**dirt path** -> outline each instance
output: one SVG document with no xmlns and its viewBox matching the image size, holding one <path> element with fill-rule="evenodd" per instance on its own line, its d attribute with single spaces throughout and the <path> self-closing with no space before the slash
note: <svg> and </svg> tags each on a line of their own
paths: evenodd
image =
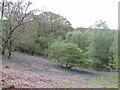
<svg viewBox="0 0 120 90">
<path fill-rule="evenodd" d="M 5 73 L 4 78 L 4 79 L 8 79 L 6 77 L 8 76 L 12 78 L 13 79 L 9 79 L 4 85 L 5 88 L 8 84 L 9 83 L 13 83 L 15 88 L 29 87 L 32 88 L 38 87 L 39 88 L 57 88 L 55 87 L 62 88 L 70 87 L 77 88 L 87 88 L 85 87 L 94 88 L 99 88 L 106 87 L 106 86 L 102 84 L 98 84 L 90 81 L 91 74 L 87 73 L 80 72 L 70 71 L 57 67 L 57 63 L 52 61 L 43 59 L 40 57 L 32 56 L 18 53 L 14 53 L 10 60 L 8 60 L 5 58 L 3 58 L 3 71 L 1 72 Z M 10 68 L 6 68 L 7 65 Z M 24 81 L 21 81 L 22 80 Z M 15 83 L 16 82 L 18 83 Z M 21 82 L 23 83 L 20 83 Z"/>
</svg>

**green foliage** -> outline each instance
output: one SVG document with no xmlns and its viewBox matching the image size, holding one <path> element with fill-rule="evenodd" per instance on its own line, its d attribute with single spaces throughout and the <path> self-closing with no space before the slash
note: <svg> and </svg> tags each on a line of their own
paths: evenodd
<svg viewBox="0 0 120 90">
<path fill-rule="evenodd" d="M 107 70 L 112 71 L 114 70 L 110 69 L 110 64 L 112 64 L 112 65 L 111 69 L 112 68 L 114 67 L 115 72 L 116 71 L 115 69 L 117 65 L 114 63 L 116 62 L 116 58 L 118 58 L 118 35 L 117 31 L 113 30 L 103 30 L 87 29 L 89 30 L 84 30 L 84 32 L 76 31 L 72 32 L 68 32 L 66 35 L 66 37 L 65 42 L 70 43 L 68 42 L 73 43 L 74 43 L 80 47 L 78 48 L 81 48 L 86 55 L 84 58 L 84 62 L 83 66 L 85 66 L 85 63 L 87 67 L 85 67 L 85 68 L 89 67 L 88 68 L 92 67 L 93 69 L 100 70 Z M 113 61 L 111 62 L 112 61 L 108 58 L 111 57 L 113 58 Z M 87 63 L 91 63 L 91 65 L 87 65 Z M 113 65 L 112 63 L 113 63 L 115 64 Z"/>
<path fill-rule="evenodd" d="M 32 54 L 36 54 L 44 56 L 47 56 L 47 50 L 46 50 L 48 47 L 48 42 L 47 38 L 43 37 L 38 36 L 40 37 L 38 37 L 37 33 L 38 25 L 37 26 L 36 22 L 32 21 L 28 23 L 25 27 L 23 31 L 25 33 L 21 33 L 21 30 L 19 30 L 16 32 L 15 33 L 13 38 L 15 39 L 14 46 L 14 48 L 16 48 L 20 51 Z"/>
<path fill-rule="evenodd" d="M 102 69 L 106 70 L 105 69 L 107 70 L 107 66 L 109 62 L 108 56 L 109 57 L 110 57 L 110 53 L 109 50 L 111 47 L 113 41 L 113 37 L 115 32 L 114 31 L 104 30 L 93 30 L 95 31 L 91 31 L 91 37 L 89 38 L 90 44 L 88 48 L 87 46 L 87 54 L 89 58 L 95 58 L 101 61 L 103 63 L 99 64 L 99 68 L 98 65 L 96 68 Z"/>
<path fill-rule="evenodd" d="M 94 59 L 86 58 L 84 58 L 83 62 L 82 66 L 83 65 L 82 67 L 88 69 L 92 69 L 93 68 L 95 63 Z"/>
<path fill-rule="evenodd" d="M 97 57 L 99 59 L 106 59 L 108 57 L 109 53 L 108 51 L 111 46 L 113 39 L 112 35 L 113 35 L 115 34 L 111 31 L 105 30 L 94 30 L 92 31 L 91 32 L 91 37 L 89 38 L 90 44 L 88 48 L 88 55 L 91 57 Z"/>
<path fill-rule="evenodd" d="M 56 41 L 54 40 L 58 39 L 58 37 L 62 37 L 60 38 L 64 39 L 67 32 L 72 30 L 73 29 L 70 22 L 65 18 L 62 16 L 61 15 L 50 12 L 44 12 L 39 15 L 34 16 L 34 20 L 36 21 L 39 26 L 38 31 L 38 36 L 42 36 L 45 37 L 51 41 Z"/>
<path fill-rule="evenodd" d="M 54 59 L 52 60 L 58 61 L 62 64 L 65 64 L 69 66 L 76 66 L 80 65 L 80 62 L 82 62 L 82 59 L 84 55 L 81 49 L 77 47 L 77 45 L 70 43 L 56 42 L 54 43 L 51 45 L 50 44 L 49 51 L 49 58 Z"/>
<path fill-rule="evenodd" d="M 81 32 L 74 31 L 74 32 L 69 31 L 66 35 L 65 42 L 69 42 L 77 44 L 79 47 L 80 39 L 79 41 L 81 33 Z"/>
<path fill-rule="evenodd" d="M 35 46 L 36 38 L 37 40 L 36 36 L 36 32 L 37 34 L 36 27 L 38 26 L 35 25 L 31 22 L 30 22 L 23 28 L 18 28 L 18 30 L 14 32 L 13 38 L 14 40 L 14 48 L 18 47 L 17 48 L 21 51 L 26 52 L 31 52 L 32 50 L 31 49 Z M 34 26 L 33 28 L 32 23 Z"/>
<path fill-rule="evenodd" d="M 49 45 L 48 40 L 44 37 L 38 37 L 36 43 L 40 46 L 36 47 L 42 49 L 38 52 L 40 52 L 40 55 L 45 56 L 47 56 L 48 51 L 47 53 L 48 45 Z M 36 51 L 38 51 L 37 49 Z"/>
<path fill-rule="evenodd" d="M 111 71 L 118 71 L 118 58 L 114 57 L 115 58 L 109 58 L 109 62 L 107 68 Z"/>
<path fill-rule="evenodd" d="M 119 36 L 118 38 L 118 31 L 116 31 L 115 35 L 113 37 L 114 39 L 112 44 L 109 50 L 110 54 L 109 60 L 108 69 L 111 71 L 118 71 L 118 62 L 119 58 L 118 53 L 120 50 L 118 47 L 119 43 L 118 45 L 120 38 Z"/>
<path fill-rule="evenodd" d="M 71 66 L 75 66 L 92 69 L 100 70 L 104 70 L 117 71 L 118 67 L 118 42 L 119 44 L 118 37 L 118 32 L 114 30 L 108 30 L 107 31 L 108 27 L 105 22 L 101 21 L 96 22 L 95 27 L 98 30 L 92 29 L 78 28 L 73 30 L 73 29 L 70 22 L 65 18 L 61 15 L 50 12 L 43 12 L 39 15 L 35 15 L 29 16 L 32 17 L 33 18 L 29 20 L 29 18 L 30 17 L 26 17 L 29 21 L 29 22 L 25 20 L 18 28 L 16 28 L 8 42 L 12 42 L 11 46 L 20 51 L 32 54 L 42 55 L 47 57 L 49 54 L 49 58 L 51 58 L 54 60 L 66 65 Z M 2 35 L 0 31 L 0 34 L 3 40 L 7 41 L 7 39 L 12 28 L 16 26 L 17 24 L 16 20 L 14 20 L 12 16 L 8 18 L 6 15 L 7 20 L 2 20 L 0 23 L 3 27 L 2 30 Z M 8 45 L 3 42 L 1 47 L 5 47 Z M 49 51 L 48 49 L 49 46 Z"/>
<path fill-rule="evenodd" d="M 117 58 L 118 58 L 118 53 L 120 50 L 118 47 L 118 42 L 120 42 L 120 37 L 118 37 L 118 31 L 116 31 L 113 37 L 113 42 L 109 50 L 110 54 L 111 52 L 112 58 L 113 56 Z"/>
<path fill-rule="evenodd" d="M 80 48 L 85 52 L 86 52 L 86 47 L 90 46 L 89 45 L 88 38 L 89 40 L 90 34 L 90 30 L 86 30 L 88 31 L 80 32 L 81 31 L 68 32 L 66 35 L 65 42 L 68 42 L 69 44 L 69 42 L 77 44 L 79 47 Z"/>
<path fill-rule="evenodd" d="M 40 44 L 40 47 L 44 49 L 44 48 L 48 48 L 48 42 L 46 38 L 44 37 L 38 37 L 36 42 Z"/>
</svg>

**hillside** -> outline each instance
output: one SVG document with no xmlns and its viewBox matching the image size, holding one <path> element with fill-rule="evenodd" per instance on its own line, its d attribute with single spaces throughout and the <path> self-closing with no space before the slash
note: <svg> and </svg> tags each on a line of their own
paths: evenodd
<svg viewBox="0 0 120 90">
<path fill-rule="evenodd" d="M 2 74 L 3 77 L 1 81 L 2 81 L 3 88 L 109 88 L 114 87 L 112 88 L 117 88 L 117 84 L 118 78 L 117 80 L 117 75 L 116 73 L 108 74 L 97 75 L 93 75 L 83 72 L 79 72 L 63 69 L 56 66 L 56 62 L 51 61 L 49 60 L 43 59 L 40 57 L 32 56 L 24 54 L 18 53 L 14 53 L 10 60 L 9 60 L 4 57 L 3 58 L 2 62 L 3 60 L 2 72 L 1 70 Z M 106 77 L 109 76 L 111 77 Z"/>
</svg>

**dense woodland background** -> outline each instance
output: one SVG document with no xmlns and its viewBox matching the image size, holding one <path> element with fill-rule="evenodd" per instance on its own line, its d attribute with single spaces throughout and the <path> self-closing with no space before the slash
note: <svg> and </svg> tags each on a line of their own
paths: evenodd
<svg viewBox="0 0 120 90">
<path fill-rule="evenodd" d="M 59 62 L 58 65 L 61 65 L 61 67 L 71 68 L 73 66 L 82 68 L 95 70 L 104 71 L 118 71 L 118 37 L 118 30 L 113 30 L 109 29 L 105 21 L 99 20 L 101 21 L 96 21 L 95 25 L 89 28 L 73 28 L 71 24 L 65 17 L 55 13 L 48 11 L 33 10 L 29 10 L 29 7 L 33 4 L 30 2 L 26 3 L 22 2 L 1 2 L 1 20 L 0 22 L 2 30 L 0 35 L 2 39 L 1 48 L 2 54 L 7 54 L 9 59 L 10 57 L 12 52 L 15 51 L 27 53 L 33 55 L 39 55 L 50 59 Z M 36 12 L 38 12 L 41 14 L 36 14 Z"/>
</svg>

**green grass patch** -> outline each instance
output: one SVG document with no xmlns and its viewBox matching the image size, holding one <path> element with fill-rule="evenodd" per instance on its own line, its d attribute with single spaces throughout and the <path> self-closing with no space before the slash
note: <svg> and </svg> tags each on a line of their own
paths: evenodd
<svg viewBox="0 0 120 90">
<path fill-rule="evenodd" d="M 32 72 L 50 72 L 46 69 L 40 69 L 34 68 L 30 68 Z"/>
<path fill-rule="evenodd" d="M 57 81 L 57 83 L 68 87 L 72 87 L 79 88 L 84 88 L 80 86 L 79 86 L 69 83 L 61 81 Z"/>
<path fill-rule="evenodd" d="M 113 88 L 118 88 L 118 73 L 109 73 L 111 74 L 106 74 L 93 76 L 90 80 L 96 83 L 103 84 L 106 86 Z"/>
</svg>

